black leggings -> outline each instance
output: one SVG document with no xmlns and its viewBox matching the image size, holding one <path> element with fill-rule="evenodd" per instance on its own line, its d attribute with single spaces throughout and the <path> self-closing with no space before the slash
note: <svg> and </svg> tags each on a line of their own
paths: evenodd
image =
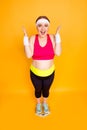
<svg viewBox="0 0 87 130">
<path fill-rule="evenodd" d="M 53 81 L 54 77 L 54 73 L 56 72 L 54 72 L 49 76 L 45 77 L 41 77 L 36 75 L 30 70 L 30 77 L 32 82 L 35 89 L 35 96 L 36 98 L 40 98 L 42 93 L 43 97 L 47 98 L 49 95 L 49 90 Z"/>
</svg>

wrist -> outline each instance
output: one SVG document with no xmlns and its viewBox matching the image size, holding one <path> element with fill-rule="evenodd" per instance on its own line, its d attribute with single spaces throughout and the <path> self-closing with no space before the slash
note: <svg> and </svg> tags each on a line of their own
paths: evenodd
<svg viewBox="0 0 87 130">
<path fill-rule="evenodd" d="M 61 34 L 57 33 L 55 35 L 55 40 L 56 44 L 59 44 L 61 41 L 60 35 Z"/>
<path fill-rule="evenodd" d="M 23 40 L 24 46 L 29 46 L 29 40 L 27 35 L 25 35 Z"/>
</svg>

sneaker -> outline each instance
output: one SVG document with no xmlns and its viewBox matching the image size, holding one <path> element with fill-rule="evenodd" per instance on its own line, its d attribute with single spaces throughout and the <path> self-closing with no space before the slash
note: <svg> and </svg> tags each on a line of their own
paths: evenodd
<svg viewBox="0 0 87 130">
<path fill-rule="evenodd" d="M 43 103 L 44 112 L 45 114 L 49 114 L 50 113 L 49 110 L 48 105 L 45 103 Z"/>
<path fill-rule="evenodd" d="M 39 114 L 42 112 L 41 105 L 39 102 L 36 106 L 36 113 Z"/>
</svg>

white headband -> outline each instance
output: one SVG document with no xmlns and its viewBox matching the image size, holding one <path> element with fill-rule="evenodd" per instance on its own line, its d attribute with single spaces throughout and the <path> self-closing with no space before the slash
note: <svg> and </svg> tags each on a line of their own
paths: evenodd
<svg viewBox="0 0 87 130">
<path fill-rule="evenodd" d="M 50 23 L 47 19 L 43 18 L 39 19 L 36 23 L 36 27 L 38 24 L 45 23 L 43 24 L 48 24 L 49 26 Z"/>
</svg>

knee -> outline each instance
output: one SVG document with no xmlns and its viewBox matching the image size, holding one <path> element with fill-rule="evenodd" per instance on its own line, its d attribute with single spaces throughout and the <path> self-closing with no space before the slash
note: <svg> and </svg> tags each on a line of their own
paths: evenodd
<svg viewBox="0 0 87 130">
<path fill-rule="evenodd" d="M 41 90 L 39 89 L 35 89 L 35 96 L 36 98 L 40 98 L 41 96 Z"/>
<path fill-rule="evenodd" d="M 43 93 L 43 97 L 47 98 L 49 95 L 49 90 L 44 90 Z"/>
</svg>

